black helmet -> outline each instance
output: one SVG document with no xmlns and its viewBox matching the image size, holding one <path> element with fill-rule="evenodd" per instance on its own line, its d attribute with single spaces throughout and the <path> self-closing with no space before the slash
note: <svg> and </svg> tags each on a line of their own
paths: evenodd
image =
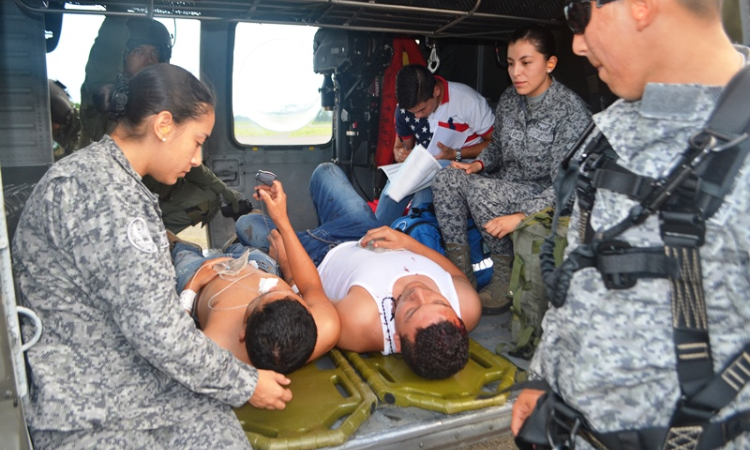
<svg viewBox="0 0 750 450">
<path fill-rule="evenodd" d="M 49 79 L 48 82 L 50 97 L 51 117 L 52 123 L 60 125 L 65 124 L 72 109 L 74 109 L 71 103 L 70 98 L 66 90 L 66 86 L 58 81 Z"/>
<path fill-rule="evenodd" d="M 156 20 L 146 18 L 137 17 L 128 19 L 127 25 L 130 31 L 130 38 L 126 45 L 126 55 L 135 48 L 142 45 L 151 45 L 159 50 L 159 62 L 169 62 L 171 55 L 171 37 L 168 31 L 164 25 Z"/>
<path fill-rule="evenodd" d="M 64 85 L 57 80 L 48 80 L 50 99 L 51 123 L 58 126 L 52 126 L 52 132 L 53 140 L 64 150 L 64 154 L 69 154 L 78 148 L 79 133 L 81 128 L 81 123 L 77 111 L 71 103 L 70 98 Z M 56 157 L 63 156 L 56 153 Z"/>
</svg>

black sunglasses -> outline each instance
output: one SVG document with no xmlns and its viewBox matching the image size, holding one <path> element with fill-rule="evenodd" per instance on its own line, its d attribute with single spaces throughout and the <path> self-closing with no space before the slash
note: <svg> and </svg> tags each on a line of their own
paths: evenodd
<svg viewBox="0 0 750 450">
<path fill-rule="evenodd" d="M 577 35 L 584 33 L 585 29 L 589 22 L 591 17 L 591 6 L 592 0 L 573 0 L 565 4 L 564 11 L 567 23 L 572 32 Z M 596 0 L 597 8 L 601 8 L 602 6 L 616 0 Z"/>
</svg>

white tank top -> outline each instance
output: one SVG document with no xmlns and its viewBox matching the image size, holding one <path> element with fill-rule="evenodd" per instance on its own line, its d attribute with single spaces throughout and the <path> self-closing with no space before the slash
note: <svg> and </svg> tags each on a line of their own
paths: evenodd
<svg viewBox="0 0 750 450">
<path fill-rule="evenodd" d="M 457 293 L 451 275 L 430 259 L 405 250 L 385 251 L 380 253 L 360 247 L 353 241 L 341 244 L 330 250 L 318 268 L 326 295 L 335 303 L 345 297 L 352 286 L 360 286 L 368 291 L 379 310 L 384 339 L 383 350 L 384 356 L 395 352 L 395 345 L 393 339 L 395 332 L 393 309 L 393 286 L 400 277 L 412 275 L 425 275 L 436 283 L 442 295 L 446 297 L 456 314 L 461 317 Z"/>
</svg>

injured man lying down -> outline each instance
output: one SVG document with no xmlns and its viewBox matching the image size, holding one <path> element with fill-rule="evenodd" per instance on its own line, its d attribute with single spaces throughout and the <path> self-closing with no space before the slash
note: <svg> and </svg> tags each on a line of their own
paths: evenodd
<svg viewBox="0 0 750 450">
<path fill-rule="evenodd" d="M 170 236 L 173 246 L 171 251 L 177 275 L 177 290 L 180 295 L 180 302 L 206 336 L 235 355 L 239 359 L 258 368 L 288 374 L 331 350 L 339 338 L 340 326 L 337 312 L 324 292 L 317 270 L 294 233 L 281 233 L 275 230 L 269 237 L 272 256 L 281 253 L 285 257 L 278 262 L 265 253 L 238 243 L 229 244 L 223 251 L 211 250 L 206 257 L 200 246 Z M 285 272 L 292 284 L 287 283 L 280 275 Z"/>
<path fill-rule="evenodd" d="M 430 379 L 448 378 L 461 370 L 468 362 L 469 333 L 479 322 L 481 307 L 478 295 L 462 271 L 441 254 L 421 244 L 406 234 L 381 225 L 370 208 L 356 192 L 342 170 L 332 163 L 319 165 L 311 176 L 310 190 L 320 225 L 316 229 L 298 232 L 295 244 L 301 244 L 316 264 L 326 293 L 338 313 L 340 322 L 340 336 L 336 345 L 341 349 L 359 352 L 401 353 L 404 361 L 418 376 Z M 270 186 L 257 186 L 255 198 L 263 201 L 270 217 L 259 214 L 246 214 L 236 221 L 237 236 L 244 244 L 260 249 L 269 249 L 275 245 L 266 238 L 271 230 L 271 241 L 276 241 L 274 225 L 281 223 L 279 210 L 286 214 L 286 198 L 281 183 L 277 180 Z M 290 257 L 293 251 L 289 245 L 293 232 L 286 219 L 278 228 Z M 280 264 L 285 258 L 279 255 Z"/>
</svg>

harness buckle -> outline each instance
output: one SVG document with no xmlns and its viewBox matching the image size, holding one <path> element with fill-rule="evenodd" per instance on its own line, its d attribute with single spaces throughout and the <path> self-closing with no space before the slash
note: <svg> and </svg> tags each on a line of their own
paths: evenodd
<svg viewBox="0 0 750 450">
<path fill-rule="evenodd" d="M 660 210 L 660 220 L 661 236 L 666 245 L 673 247 L 699 247 L 703 245 L 705 234 L 705 223 L 703 219 L 699 214 L 692 212 Z"/>
<path fill-rule="evenodd" d="M 561 402 L 557 402 L 551 410 L 549 419 L 546 427 L 547 439 L 550 445 L 553 450 L 575 450 L 575 437 L 578 433 L 582 424 L 580 415 L 565 404 Z"/>
<path fill-rule="evenodd" d="M 590 210 L 593 204 L 596 191 L 593 185 L 593 180 L 597 170 L 603 166 L 607 158 L 604 153 L 595 152 L 584 156 L 580 166 L 579 175 L 576 181 L 576 192 L 580 206 L 586 210 Z"/>
<path fill-rule="evenodd" d="M 628 289 L 636 285 L 638 278 L 629 273 L 611 272 L 600 272 L 604 283 L 607 289 Z M 597 255 L 608 256 L 612 256 L 622 254 L 628 249 L 633 248 L 630 244 L 624 241 L 608 241 L 606 242 L 602 242 L 597 248 Z"/>
</svg>

